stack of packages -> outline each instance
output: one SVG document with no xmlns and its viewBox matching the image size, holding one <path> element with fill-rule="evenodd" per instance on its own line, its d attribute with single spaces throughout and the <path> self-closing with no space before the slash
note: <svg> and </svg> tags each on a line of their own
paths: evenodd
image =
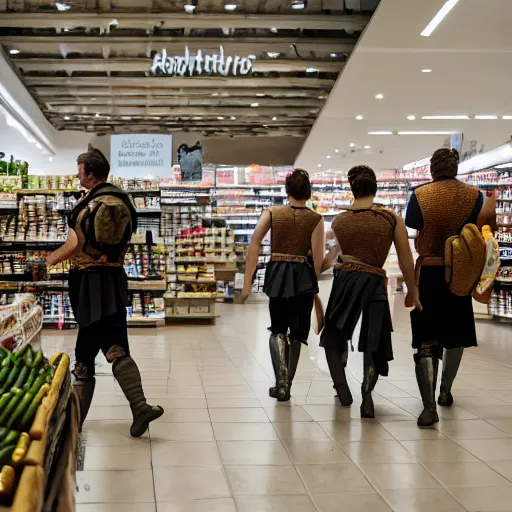
<svg viewBox="0 0 512 512">
<path fill-rule="evenodd" d="M 2 324 L 11 327 L 10 332 L 18 332 L 18 337 L 13 339 L 8 348 L 0 343 L 0 505 L 0 509 L 12 512 L 46 512 L 53 511 L 70 512 L 74 510 L 74 480 L 79 417 L 77 400 L 72 392 L 68 354 L 55 354 L 50 360 L 46 359 L 41 350 L 35 351 L 29 341 L 35 338 L 23 329 L 24 323 L 20 321 L 22 335 L 13 322 L 13 314 L 27 320 L 31 319 L 30 326 L 36 322 L 30 313 L 39 306 L 31 306 L 27 297 L 21 297 L 13 304 L 2 309 L 9 310 Z"/>
</svg>

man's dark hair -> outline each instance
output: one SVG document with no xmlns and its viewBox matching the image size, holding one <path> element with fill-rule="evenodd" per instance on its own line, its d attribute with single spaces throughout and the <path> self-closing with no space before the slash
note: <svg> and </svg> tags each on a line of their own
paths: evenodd
<svg viewBox="0 0 512 512">
<path fill-rule="evenodd" d="M 110 167 L 109 163 L 101 151 L 97 149 L 93 148 L 85 154 L 84 161 L 78 163 L 84 163 L 84 170 L 87 174 L 91 174 L 95 177 L 101 179 L 107 179 L 110 171 Z"/>
<path fill-rule="evenodd" d="M 85 162 L 87 158 L 88 153 L 81 153 L 77 158 L 77 163 L 78 165 L 83 164 L 85 164 Z"/>
<path fill-rule="evenodd" d="M 285 187 L 287 195 L 292 197 L 297 200 L 310 200 L 312 193 L 312 189 L 310 180 L 309 175 L 306 170 L 300 169 L 296 169 L 289 175 L 288 175 L 285 181 Z"/>
</svg>

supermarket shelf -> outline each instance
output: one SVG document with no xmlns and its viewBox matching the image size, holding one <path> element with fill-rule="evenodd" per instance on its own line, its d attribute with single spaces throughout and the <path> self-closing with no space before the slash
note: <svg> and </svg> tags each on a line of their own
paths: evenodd
<svg viewBox="0 0 512 512">
<path fill-rule="evenodd" d="M 161 214 L 162 212 L 162 210 L 160 209 L 156 209 L 143 208 L 139 209 L 136 209 L 136 213 L 142 215 L 157 214 Z"/>
<path fill-rule="evenodd" d="M 154 318 L 143 317 L 139 318 L 128 318 L 127 323 L 129 327 L 161 327 L 165 326 L 165 318 Z"/>
<path fill-rule="evenodd" d="M 11 193 L 22 194 L 35 194 L 35 195 L 39 194 L 43 195 L 55 193 L 74 193 L 81 194 L 86 192 L 84 190 L 76 189 L 16 189 L 10 191 Z"/>
</svg>

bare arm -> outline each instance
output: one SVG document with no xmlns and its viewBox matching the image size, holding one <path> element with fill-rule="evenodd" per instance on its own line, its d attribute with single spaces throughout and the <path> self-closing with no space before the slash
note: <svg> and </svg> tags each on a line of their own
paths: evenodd
<svg viewBox="0 0 512 512">
<path fill-rule="evenodd" d="M 257 267 L 261 245 L 263 239 L 271 227 L 271 215 L 269 210 L 265 210 L 262 214 L 257 224 L 250 243 L 247 254 L 246 265 L 244 280 L 244 288 L 241 296 L 246 298 L 250 294 L 252 282 L 252 278 Z"/>
<path fill-rule="evenodd" d="M 322 273 L 329 269 L 332 265 L 334 261 L 341 252 L 338 243 L 336 243 L 336 245 L 330 249 L 328 253 L 325 256 L 323 262 L 321 271 Z"/>
<path fill-rule="evenodd" d="M 394 236 L 394 242 L 397 253 L 399 265 L 401 270 L 407 287 L 408 293 L 406 300 L 406 306 L 415 306 L 416 308 L 421 310 L 421 305 L 419 301 L 419 296 L 418 289 L 415 278 L 414 265 L 414 261 L 409 243 L 407 230 L 404 221 L 401 216 L 396 216 L 397 223 L 395 227 Z"/>
<path fill-rule="evenodd" d="M 311 244 L 315 271 L 318 278 L 322 272 L 325 250 L 324 222 L 325 220 L 321 219 L 312 234 L 311 239 Z"/>
<path fill-rule="evenodd" d="M 486 197 L 484 194 L 484 202 L 481 210 L 477 220 L 477 225 L 480 230 L 484 225 L 489 225 L 494 232 L 497 228 L 496 221 L 496 196 Z"/>
<path fill-rule="evenodd" d="M 78 245 L 78 241 L 76 233 L 73 229 L 69 229 L 67 239 L 65 243 L 55 251 L 48 256 L 47 261 L 47 266 L 52 266 L 62 262 L 71 258 L 75 255 Z"/>
</svg>

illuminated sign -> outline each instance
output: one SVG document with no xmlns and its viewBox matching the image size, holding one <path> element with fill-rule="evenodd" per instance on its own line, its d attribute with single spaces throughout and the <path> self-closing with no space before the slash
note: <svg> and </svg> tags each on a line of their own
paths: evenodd
<svg viewBox="0 0 512 512">
<path fill-rule="evenodd" d="M 246 57 L 232 56 L 225 56 L 223 47 L 221 45 L 218 53 L 214 53 L 204 54 L 202 50 L 198 50 L 195 54 L 191 54 L 187 46 L 183 56 L 170 56 L 165 49 L 155 55 L 151 68 L 152 75 L 177 76 L 200 76 L 204 74 L 212 75 L 229 76 L 247 75 L 251 73 L 253 56 Z"/>
</svg>

